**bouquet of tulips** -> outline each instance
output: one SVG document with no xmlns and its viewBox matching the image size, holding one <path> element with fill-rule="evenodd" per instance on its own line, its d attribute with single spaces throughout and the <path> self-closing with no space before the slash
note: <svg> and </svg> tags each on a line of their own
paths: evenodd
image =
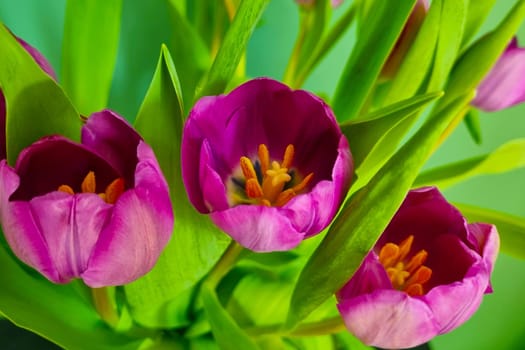
<svg viewBox="0 0 525 350">
<path fill-rule="evenodd" d="M 32 41 L 17 30 L 17 23 L 0 9 L 0 242 L 0 315 L 14 324 L 49 340 L 48 347 L 95 350 L 172 349 L 274 350 L 444 348 L 433 339 L 464 325 L 479 308 L 485 294 L 501 292 L 490 282 L 499 251 L 519 259 L 525 258 L 525 218 L 476 205 L 451 203 L 443 189 L 477 175 L 507 172 L 525 166 L 525 139 L 512 139 L 484 155 L 463 159 L 448 158 L 440 167 L 428 167 L 427 162 L 460 128 L 471 145 L 481 144 L 485 114 L 525 102 L 525 48 L 520 48 L 516 34 L 525 18 L 525 0 L 515 0 L 491 29 L 484 24 L 499 8 L 494 0 L 161 0 L 142 3 L 144 12 L 155 8 L 159 18 L 148 17 L 124 0 L 66 0 L 61 4 L 64 17 L 60 75 Z M 170 44 L 154 45 L 160 57 L 139 52 L 143 61 L 157 66 L 146 73 L 144 92 L 124 98 L 119 108 L 110 97 L 118 92 L 116 71 L 138 81 L 140 75 L 121 58 L 126 17 L 150 27 L 167 19 L 164 33 Z M 269 58 L 251 66 L 257 55 L 279 56 L 270 46 L 257 46 L 257 33 L 266 29 L 294 31 L 295 43 L 287 52 L 282 74 L 274 75 Z M 333 92 L 317 88 L 315 74 L 342 44 L 348 51 L 337 54 Z M 272 22 L 269 12 L 281 9 L 298 23 Z M 518 341 L 514 332 L 500 349 L 514 349 Z M 148 35 L 124 43 L 132 47 Z"/>
</svg>

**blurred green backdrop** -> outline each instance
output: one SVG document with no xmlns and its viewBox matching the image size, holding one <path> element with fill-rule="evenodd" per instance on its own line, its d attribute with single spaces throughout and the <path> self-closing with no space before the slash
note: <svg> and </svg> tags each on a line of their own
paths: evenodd
<svg viewBox="0 0 525 350">
<path fill-rule="evenodd" d="M 169 41 L 171 37 L 166 0 L 124 0 L 121 34 L 117 65 L 114 77 L 109 106 L 127 118 L 134 119 L 152 76 L 159 55 L 161 43 L 167 43 L 170 48 L 178 43 Z M 525 349 L 525 301 L 522 294 L 525 289 L 525 262 L 502 253 L 497 263 L 493 279 L 494 294 L 486 296 L 480 310 L 464 325 L 452 333 L 441 336 L 432 341 L 432 348 L 440 350 L 469 349 Z M 297 33 L 298 11 L 293 0 L 272 0 L 249 44 L 247 72 L 251 76 L 268 76 L 281 79 Z M 0 19 L 16 34 L 35 46 L 48 58 L 60 77 L 61 45 L 63 35 L 65 0 L 1 0 L 0 5 Z M 494 113 L 481 115 L 483 138 L 482 146 L 472 142 L 464 126 L 460 125 L 453 134 L 429 162 L 429 167 L 489 152 L 508 140 L 525 137 L 525 105 Z M 445 191 L 447 198 L 452 201 L 473 204 L 506 212 L 525 217 L 525 168 L 504 174 L 479 177 L 467 181 Z M 305 88 L 324 96 L 329 96 L 334 90 L 339 75 L 353 44 L 353 33 L 349 32 L 318 68 L 307 82 Z M 496 7 L 481 32 L 486 31 L 498 23 L 515 1 L 497 1 Z M 520 36 L 525 41 L 525 28 L 521 29 Z M 343 11 L 335 10 L 335 17 Z M 1 344 L 7 339 L 0 339 Z"/>
</svg>

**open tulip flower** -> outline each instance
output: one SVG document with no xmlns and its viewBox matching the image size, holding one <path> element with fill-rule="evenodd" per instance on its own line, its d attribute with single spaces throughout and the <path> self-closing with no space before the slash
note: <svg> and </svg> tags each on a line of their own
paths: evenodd
<svg viewBox="0 0 525 350">
<path fill-rule="evenodd" d="M 245 83 L 227 95 L 204 97 L 192 109 L 184 129 L 182 145 L 182 169 L 183 179 L 191 202 L 201 213 L 209 213 L 214 223 L 243 246 L 255 251 L 267 251 L 288 250 L 298 245 L 303 239 L 318 233 L 330 223 L 347 191 L 352 173 L 352 159 L 347 141 L 341 132 L 330 109 L 322 100 L 308 92 L 300 90 L 294 91 L 281 83 L 270 79 L 260 78 Z"/>
<path fill-rule="evenodd" d="M 74 278 L 81 278 L 91 288 L 129 283 L 148 272 L 153 266 L 170 237 L 173 225 L 173 214 L 166 183 L 152 150 L 122 118 L 107 110 L 92 115 L 82 129 L 82 142 L 79 144 L 60 136 L 49 136 L 34 143 L 21 152 L 14 168 L 7 164 L 6 160 L 0 161 L 0 216 L 5 236 L 14 253 L 24 262 L 37 270 L 54 283 L 65 283 Z"/>
<path fill-rule="evenodd" d="M 472 101 L 472 105 L 487 112 L 496 111 L 521 103 L 525 101 L 525 48 L 518 46 L 517 38 L 513 38 L 512 40 L 491 70 L 477 88 L 477 93 L 476 98 Z"/>
<path fill-rule="evenodd" d="M 499 236 L 494 226 L 480 223 L 467 224 L 459 211 L 449 204 L 435 188 L 428 187 L 411 191 L 373 249 L 348 283 L 338 292 L 339 310 L 348 329 L 366 344 L 392 349 L 412 347 L 425 342 L 437 335 L 448 332 L 465 322 L 478 308 L 484 293 L 491 291 L 489 279 L 499 247 Z"/>
</svg>

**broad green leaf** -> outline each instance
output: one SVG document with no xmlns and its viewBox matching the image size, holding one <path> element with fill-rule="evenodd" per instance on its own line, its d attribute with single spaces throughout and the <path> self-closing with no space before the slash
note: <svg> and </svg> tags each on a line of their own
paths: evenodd
<svg viewBox="0 0 525 350">
<path fill-rule="evenodd" d="M 423 125 L 394 155 L 366 185 L 347 200 L 325 237 L 306 265 L 301 273 L 293 294 L 286 326 L 292 328 L 343 286 L 358 267 L 365 256 L 373 246 L 406 196 L 417 174 L 431 153 L 432 149 L 449 123 L 465 106 L 474 94 L 470 94 L 455 101 L 431 116 Z"/>
<path fill-rule="evenodd" d="M 466 115 L 464 120 L 470 135 L 476 144 L 481 144 L 482 140 L 482 135 L 480 121 L 479 112 L 477 109 L 473 108 L 471 109 L 470 109 Z"/>
<path fill-rule="evenodd" d="M 249 39 L 253 30 L 269 1 L 270 0 L 243 0 L 240 5 L 214 61 L 211 68 L 206 77 L 201 90 L 197 96 L 213 95 L 222 93 L 233 76 L 236 69 L 245 51 Z"/>
<path fill-rule="evenodd" d="M 507 172 L 515 169 L 525 167 L 525 139 L 517 139 L 506 143 L 498 148 L 490 154 L 482 155 L 429 170 L 419 175 L 414 184 L 415 187 L 426 185 L 436 185 L 443 189 L 465 180 L 474 176 L 486 174 L 495 174 Z"/>
<path fill-rule="evenodd" d="M 439 35 L 443 0 L 434 0 L 431 4 L 430 8 L 424 21 L 417 34 L 416 38 L 409 49 L 390 85 L 388 93 L 382 102 L 385 104 L 389 104 L 406 99 L 416 94 L 419 89 L 427 77 L 432 66 L 435 52 Z"/>
<path fill-rule="evenodd" d="M 469 91 L 475 89 L 497 60 L 519 28 L 525 18 L 525 1 L 519 0 L 515 5 L 495 29 L 472 44 L 459 59 L 452 70 L 447 86 L 445 98 L 440 102 L 444 105 Z"/>
<path fill-rule="evenodd" d="M 116 349 L 121 350 L 133 350 L 138 348 L 144 339 L 133 339 L 121 334 L 116 333 L 104 324 L 93 307 L 80 296 L 71 284 L 65 285 L 56 285 L 39 276 L 33 277 L 26 272 L 8 253 L 4 247 L 0 245 L 0 265 L 2 269 L 0 276 L 0 309 L 3 315 L 17 325 L 35 332 L 65 348 L 74 349 L 83 349 L 88 344 L 97 344 L 97 349 L 104 350 Z"/>
<path fill-rule="evenodd" d="M 80 112 L 86 116 L 101 109 L 106 108 L 109 96 L 117 56 L 117 52 L 120 35 L 120 24 L 122 4 L 122 0 L 68 0 L 66 6 L 63 46 L 62 81 L 64 88 Z"/>
<path fill-rule="evenodd" d="M 478 0 L 474 1 L 470 0 L 468 4 L 468 7 L 466 20 L 462 42 L 462 47 L 466 45 L 475 35 L 489 14 L 496 2 L 496 0 Z"/>
<path fill-rule="evenodd" d="M 501 251 L 521 259 L 525 259 L 525 218 L 520 217 L 501 212 L 469 205 L 456 203 L 454 204 L 470 222 L 482 222 L 492 224 L 496 226 L 500 236 L 501 242 Z"/>
<path fill-rule="evenodd" d="M 0 84 L 7 102 L 6 132 L 7 136 L 7 159 L 10 164 L 14 164 L 21 150 L 44 136 L 59 134 L 74 140 L 79 140 L 81 122 L 78 114 L 62 90 L 51 77 L 44 73 L 33 59 L 22 47 L 10 32 L 0 22 L 0 80 Z"/>
<path fill-rule="evenodd" d="M 185 107 L 185 115 L 187 114 L 187 110 L 192 106 L 195 90 L 199 81 L 210 64 L 210 55 L 205 44 L 199 35 L 192 26 L 188 23 L 186 18 L 181 13 L 181 3 L 186 3 L 179 0 L 169 0 L 168 5 L 172 26 L 172 41 L 173 43 L 171 51 L 174 63 L 178 70 L 183 95 L 182 95 Z"/>
<path fill-rule="evenodd" d="M 201 298 L 208 318 L 210 323 L 213 335 L 219 346 L 223 350 L 236 350 L 240 349 L 247 350 L 255 350 L 259 349 L 255 342 L 241 329 L 222 306 L 219 301 L 213 290 L 205 283 L 201 289 Z"/>
<path fill-rule="evenodd" d="M 142 278 L 124 287 L 132 314 L 138 322 L 151 327 L 173 327 L 189 323 L 186 307 L 194 286 L 207 272 L 220 256 L 230 240 L 212 224 L 208 217 L 198 213 L 188 201 L 181 176 L 180 151 L 183 123 L 183 117 L 180 86 L 176 71 L 167 48 L 163 46 L 156 72 L 135 122 L 135 127 L 154 150 L 169 185 L 175 213 L 175 226 L 172 238 L 152 271 Z"/>
<path fill-rule="evenodd" d="M 435 53 L 433 66 L 429 84 L 426 90 L 434 91 L 442 88 L 448 77 L 450 71 L 454 63 L 459 52 L 464 27 L 467 8 L 469 0 L 443 0 L 442 10 L 437 45 Z"/>
<path fill-rule="evenodd" d="M 350 121 L 341 125 L 341 129 L 349 141 L 356 168 L 357 179 L 353 186 L 354 191 L 367 183 L 370 179 L 385 163 L 393 154 L 404 137 L 419 115 L 419 111 L 429 103 L 442 96 L 443 92 L 436 92 L 418 96 L 399 102 L 376 111 L 357 121 Z"/>
<path fill-rule="evenodd" d="M 338 84 L 333 100 L 333 109 L 339 121 L 351 120 L 357 116 L 364 104 L 373 86 L 379 75 L 381 69 L 402 30 L 416 0 L 404 0 L 402 1 L 376 1 L 374 9 L 367 14 L 367 25 L 363 27 L 355 47 L 347 62 Z"/>
</svg>

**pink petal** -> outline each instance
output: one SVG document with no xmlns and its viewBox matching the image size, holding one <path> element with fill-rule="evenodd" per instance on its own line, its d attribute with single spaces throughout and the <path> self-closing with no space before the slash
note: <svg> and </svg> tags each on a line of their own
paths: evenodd
<svg viewBox="0 0 525 350">
<path fill-rule="evenodd" d="M 431 309 L 423 302 L 417 298 L 409 297 L 406 293 L 390 289 L 384 290 L 379 289 L 372 293 L 340 301 L 338 308 L 349 331 L 366 344 L 379 347 L 391 349 L 409 348 L 424 343 L 439 334 L 440 326 L 435 319 Z"/>
</svg>

